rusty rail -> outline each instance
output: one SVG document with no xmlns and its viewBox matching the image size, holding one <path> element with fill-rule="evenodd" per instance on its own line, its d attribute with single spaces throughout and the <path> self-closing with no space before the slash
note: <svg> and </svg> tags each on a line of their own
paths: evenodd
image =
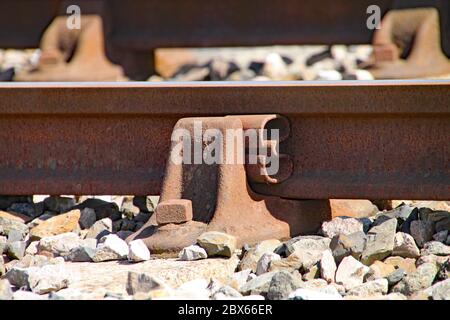
<svg viewBox="0 0 450 320">
<path fill-rule="evenodd" d="M 65 15 L 67 6 L 75 4 L 79 5 L 83 14 L 95 14 L 102 17 L 105 28 L 105 38 L 106 54 L 111 61 L 122 66 L 129 77 L 138 80 L 145 80 L 154 70 L 154 50 L 163 47 L 198 47 L 289 44 L 335 44 L 340 43 L 353 44 L 370 43 L 373 32 L 366 27 L 367 14 L 366 10 L 369 5 L 379 5 L 383 14 L 390 8 L 397 6 L 407 7 L 436 5 L 440 10 L 444 49 L 449 55 L 450 47 L 448 39 L 450 10 L 447 1 L 369 0 L 350 1 L 344 0 L 322 0 L 319 5 L 314 0 L 282 0 L 278 1 L 260 0 L 256 2 L 235 0 L 223 1 L 189 0 L 173 0 L 169 1 L 151 0 L 75 0 L 38 0 L 2 0 L 0 6 L 0 47 L 39 47 L 39 41 L 45 29 L 56 16 Z"/>
<path fill-rule="evenodd" d="M 367 18 L 366 9 L 369 5 L 374 4 L 372 0 L 355 1 L 335 0 L 324 0 L 321 7 L 314 1 L 283 0 L 279 1 L 261 0 L 256 3 L 231 0 L 225 2 L 198 0 L 173 0 L 169 1 L 151 0 L 78 0 L 74 1 L 62 0 L 42 0 L 38 3 L 33 0 L 2 0 L 0 6 L 0 47 L 39 47 L 39 40 L 52 19 L 58 16 L 65 16 L 67 6 L 75 4 L 80 6 L 82 14 L 95 14 L 101 16 L 105 27 L 105 40 L 106 54 L 111 61 L 122 66 L 127 76 L 137 80 L 144 80 L 154 73 L 154 53 L 156 48 L 177 47 L 251 46 L 257 45 L 298 44 L 370 43 L 372 32 L 365 27 Z M 384 13 L 393 0 L 377 0 Z"/>
<path fill-rule="evenodd" d="M 84 83 L 0 84 L 0 194 L 131 194 L 140 195 L 160 193 L 170 146 L 170 135 L 175 124 L 179 119 L 193 116 L 212 117 L 231 115 L 280 114 L 290 121 L 290 136 L 281 143 L 281 152 L 290 156 L 294 167 L 290 176 L 277 184 L 267 184 L 249 181 L 255 193 L 297 199 L 362 198 L 383 199 L 399 198 L 418 199 L 450 199 L 450 81 L 376 81 L 370 82 L 323 83 L 294 82 L 280 83 Z"/>
</svg>

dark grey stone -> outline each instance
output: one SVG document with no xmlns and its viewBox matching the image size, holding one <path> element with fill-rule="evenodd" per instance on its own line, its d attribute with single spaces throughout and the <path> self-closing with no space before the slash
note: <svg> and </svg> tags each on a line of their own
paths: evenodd
<svg viewBox="0 0 450 320">
<path fill-rule="evenodd" d="M 76 204 L 75 199 L 67 197 L 51 196 L 44 200 L 44 205 L 47 210 L 55 212 L 62 213 L 66 212 L 72 209 Z"/>
<path fill-rule="evenodd" d="M 131 272 L 131 270 L 128 274 L 127 282 L 126 286 L 126 290 L 129 295 L 133 295 L 139 292 L 147 293 L 153 289 L 159 288 L 163 286 L 158 280 L 154 278 L 150 275 L 143 273 Z"/>
<path fill-rule="evenodd" d="M 124 240 L 129 236 L 134 233 L 132 232 L 134 231 L 118 231 L 116 234 L 118 237 Z"/>
<path fill-rule="evenodd" d="M 81 210 L 85 208 L 90 208 L 95 210 L 96 216 L 96 220 L 100 220 L 108 217 L 113 221 L 120 219 L 122 216 L 116 203 L 108 202 L 100 199 L 90 198 L 84 201 L 80 204 L 73 208 Z"/>
<path fill-rule="evenodd" d="M 359 231 L 348 235 L 341 234 L 332 238 L 330 245 L 330 249 L 331 249 L 336 262 L 338 264 L 346 257 L 352 255 L 355 259 L 359 260 L 360 257 L 365 248 L 367 236 L 364 232 Z"/>
<path fill-rule="evenodd" d="M 0 198 L 0 210 L 5 210 L 10 207 L 13 203 L 19 203 L 32 202 L 32 197 L 28 196 L 5 196 L 1 195 Z"/>
<path fill-rule="evenodd" d="M 94 209 L 90 208 L 84 208 L 80 211 L 80 215 L 79 224 L 82 229 L 87 229 L 91 227 L 96 221 L 96 214 Z"/>
<path fill-rule="evenodd" d="M 96 251 L 96 249 L 86 246 L 81 246 L 71 250 L 68 255 L 64 257 L 66 261 L 77 262 L 92 262 Z"/>
<path fill-rule="evenodd" d="M 125 231 L 134 231 L 135 227 L 136 227 L 136 223 L 134 221 L 127 219 L 122 219 L 121 222 L 120 230 Z"/>
<path fill-rule="evenodd" d="M 386 277 L 387 281 L 388 279 L 388 284 L 390 287 L 393 286 L 399 282 L 404 278 L 406 274 L 404 270 L 400 268 L 398 269 L 397 269 Z"/>
<path fill-rule="evenodd" d="M 403 223 L 399 231 L 410 234 L 411 231 L 410 230 L 411 222 L 417 220 L 418 220 L 418 212 L 419 212 L 418 208 L 414 208 L 408 217 Z"/>
<path fill-rule="evenodd" d="M 155 208 L 155 207 L 149 196 L 135 196 L 133 199 L 133 204 L 139 208 L 141 212 L 148 213 L 153 213 Z"/>
<path fill-rule="evenodd" d="M 13 212 L 25 215 L 32 218 L 38 217 L 34 206 L 32 203 L 28 203 L 26 202 L 24 203 L 14 203 L 6 210 L 9 212 Z"/>
<path fill-rule="evenodd" d="M 374 261 L 378 260 L 382 261 L 383 259 L 389 256 L 392 252 L 394 248 L 394 240 L 397 228 L 397 219 L 393 218 L 388 218 L 387 216 L 384 218 L 380 218 L 375 221 L 372 227 L 369 231 L 366 246 L 361 256 L 361 262 L 367 265 L 371 265 Z"/>
<path fill-rule="evenodd" d="M 363 218 L 358 218 L 358 219 L 363 225 L 363 229 L 364 233 L 367 233 L 372 225 L 373 222 L 372 221 L 370 218 L 365 217 Z"/>
<path fill-rule="evenodd" d="M 151 215 L 147 213 L 141 212 L 134 217 L 134 221 L 137 223 L 145 223 L 150 219 Z"/>
<path fill-rule="evenodd" d="M 288 298 L 289 294 L 301 287 L 301 282 L 290 273 L 290 272 L 282 270 L 273 275 L 269 287 L 267 294 L 267 299 L 272 300 L 284 300 Z"/>
</svg>

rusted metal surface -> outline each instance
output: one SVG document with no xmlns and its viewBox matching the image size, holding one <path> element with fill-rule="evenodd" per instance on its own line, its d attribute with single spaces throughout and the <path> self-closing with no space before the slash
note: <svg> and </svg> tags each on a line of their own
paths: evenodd
<svg viewBox="0 0 450 320">
<path fill-rule="evenodd" d="M 235 0 L 221 1 L 195 0 L 173 0 L 169 1 L 151 0 L 133 0 L 129 1 L 117 0 L 79 0 L 73 1 L 41 0 L 37 6 L 35 0 L 3 0 L 0 5 L 0 47 L 38 47 L 40 37 L 53 18 L 64 13 L 68 5 L 79 5 L 83 14 L 100 14 L 104 20 L 107 55 L 113 62 L 121 65 L 132 79 L 143 80 L 153 73 L 154 63 L 154 49 L 164 47 L 191 47 L 244 46 L 286 44 L 308 44 L 369 43 L 373 32 L 366 27 L 367 14 L 366 10 L 369 5 L 378 4 L 384 13 L 391 6 L 392 0 L 363 0 L 358 1 L 336 0 L 323 0 L 320 5 L 311 0 L 283 0 L 279 1 L 261 0 L 256 2 Z"/>
<path fill-rule="evenodd" d="M 439 12 L 433 8 L 422 8 L 418 9 L 413 9 L 395 10 L 389 11 L 383 19 L 380 29 L 376 31 L 373 40 L 374 50 L 375 66 L 369 71 L 377 78 L 385 79 L 416 78 L 444 75 L 450 74 L 450 61 L 442 51 Z"/>
<path fill-rule="evenodd" d="M 41 54 L 38 66 L 33 70 L 20 73 L 15 77 L 15 81 L 116 81 L 124 79 L 123 71 L 121 67 L 113 64 L 105 57 L 103 24 L 101 17 L 97 15 L 80 15 L 80 29 L 68 29 L 66 25 L 66 16 L 60 16 L 54 19 L 44 33 L 40 44 Z"/>
<path fill-rule="evenodd" d="M 204 163 L 186 164 L 174 163 L 171 159 L 180 152 L 175 141 L 171 144 L 171 157 L 167 163 L 160 201 L 153 217 L 138 231 L 127 240 L 142 239 L 152 252 L 179 252 L 182 248 L 196 243 L 196 238 L 206 231 L 220 231 L 237 236 L 239 245 L 256 243 L 265 239 L 283 239 L 300 234 L 316 232 L 322 222 L 331 218 L 331 210 L 327 201 L 303 201 L 283 199 L 278 197 L 257 195 L 248 184 L 244 163 L 238 164 L 233 153 L 231 162 L 227 153 L 227 148 L 233 148 L 240 143 L 244 144 L 244 137 L 238 135 L 230 140 L 224 139 L 219 151 L 223 156 L 223 161 L 210 165 Z M 236 131 L 246 130 L 243 122 L 247 124 L 252 123 L 251 127 L 264 129 L 270 117 L 252 116 L 233 116 L 227 117 L 185 118 L 178 121 L 174 130 L 187 130 L 193 138 L 196 134 L 195 123 L 202 123 L 202 134 L 211 129 L 218 130 L 224 138 L 228 130 Z M 186 219 L 182 211 L 191 212 L 190 219 Z M 192 139 L 190 149 L 194 148 Z M 167 225 L 167 221 L 174 222 Z M 208 143 L 203 148 L 207 148 Z"/>
<path fill-rule="evenodd" d="M 257 163 L 250 163 L 248 158 L 245 162 L 245 168 L 247 176 L 252 182 L 258 183 L 277 184 L 287 179 L 292 175 L 293 165 L 291 158 L 285 154 L 280 154 L 278 148 L 277 144 L 281 143 L 289 138 L 290 132 L 290 125 L 288 119 L 275 114 L 270 115 L 253 115 L 235 116 L 242 124 L 242 130 L 247 131 L 255 130 L 258 137 L 256 145 L 248 145 L 248 135 L 244 142 L 247 156 L 250 152 L 257 156 Z M 267 158 L 276 153 L 280 162 L 279 169 L 276 174 L 270 174 L 267 170 Z M 271 140 L 267 135 L 271 129 L 277 129 L 279 136 L 277 140 Z M 258 147 L 267 148 L 267 154 L 263 155 L 257 152 Z M 229 115 L 229 118 L 234 117 Z"/>
<path fill-rule="evenodd" d="M 322 0 L 320 7 L 315 1 L 280 0 L 276 2 L 268 0 L 260 0 L 256 2 L 246 2 L 235 0 L 224 2 L 201 0 L 174 0 L 170 1 L 148 0 L 40 0 L 38 4 L 33 0 L 3 0 L 0 5 L 0 25 L 4 31 L 0 36 L 0 44 L 16 47 L 30 47 L 39 45 L 40 35 L 56 15 L 66 14 L 66 8 L 70 5 L 79 5 L 83 14 L 101 14 L 108 26 L 108 36 L 120 46 L 132 46 L 134 50 L 146 50 L 161 47 L 186 46 L 207 46 L 240 45 L 246 43 L 253 45 L 300 42 L 305 43 L 329 43 L 344 42 L 363 43 L 370 40 L 371 32 L 365 27 L 367 17 L 366 10 L 369 5 L 378 4 L 384 13 L 392 4 L 392 0 L 358 1 L 334 0 Z"/>
<path fill-rule="evenodd" d="M 357 1 L 337 0 L 322 0 L 319 5 L 314 0 L 282 0 L 278 1 L 262 0 L 255 2 L 235 0 L 223 1 L 191 0 L 174 0 L 170 1 L 150 0 L 42 0 L 38 3 L 33 0 L 2 0 L 0 6 L 0 47 L 11 47 L 22 48 L 39 46 L 40 38 L 54 17 L 66 14 L 66 8 L 70 5 L 79 5 L 84 16 L 94 14 L 102 17 L 105 28 L 105 39 L 106 53 L 109 59 L 123 67 L 127 75 L 133 79 L 144 80 L 154 72 L 154 52 L 155 48 L 183 47 L 243 46 L 285 44 L 355 44 L 370 43 L 374 32 L 366 27 L 368 5 L 378 5 L 384 15 L 390 8 L 420 7 L 433 6 L 439 9 L 442 33 L 442 44 L 446 53 L 450 55 L 450 7 L 447 0 L 398 1 L 388 0 L 362 0 Z M 407 18 L 406 25 L 411 21 Z"/>
<path fill-rule="evenodd" d="M 0 84 L 0 194 L 128 194 L 143 195 L 160 193 L 170 146 L 171 131 L 178 120 L 185 117 L 266 114 L 276 113 L 289 120 L 290 133 L 280 146 L 280 153 L 288 155 L 293 165 L 288 178 L 277 184 L 256 183 L 250 175 L 250 186 L 256 193 L 298 199 L 362 198 L 369 199 L 450 199 L 450 129 L 450 81 L 382 81 L 371 82 L 321 83 L 164 83 L 160 84 L 140 83 L 108 84 Z"/>
</svg>

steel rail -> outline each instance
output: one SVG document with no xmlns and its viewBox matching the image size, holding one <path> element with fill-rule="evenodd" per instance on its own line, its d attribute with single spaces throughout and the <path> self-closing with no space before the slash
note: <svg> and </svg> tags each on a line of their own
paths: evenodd
<svg viewBox="0 0 450 320">
<path fill-rule="evenodd" d="M 276 186 L 251 182 L 251 187 L 258 193 L 298 199 L 360 198 L 385 199 L 397 198 L 420 199 L 450 199 L 450 81 L 382 81 L 364 82 L 350 81 L 337 83 L 316 82 L 218 83 L 20 83 L 0 84 L 0 194 L 129 194 L 140 195 L 159 194 L 169 150 L 171 130 L 180 118 L 195 116 L 213 117 L 236 114 L 281 114 L 289 120 L 291 127 L 290 137 L 282 144 L 281 150 L 293 158 L 294 169 L 291 177 Z"/>
<path fill-rule="evenodd" d="M 363 44 L 370 43 L 373 33 L 366 24 L 368 18 L 367 9 L 370 5 L 379 5 L 382 15 L 395 4 L 401 3 L 411 6 L 411 1 L 375 0 L 360 0 L 356 1 L 336 0 L 322 0 L 319 6 L 315 0 L 266 0 L 250 1 L 230 0 L 226 1 L 182 0 L 161 1 L 157 0 L 39 0 L 1 0 L 0 7 L 0 48 L 28 48 L 39 47 L 44 32 L 55 17 L 66 16 L 66 11 L 69 5 L 78 5 L 83 15 L 99 15 L 103 20 L 106 55 L 111 61 L 122 66 L 127 76 L 137 80 L 145 80 L 154 73 L 155 61 L 155 52 L 156 48 L 191 47 L 211 47 L 314 44 Z M 441 14 L 444 44 L 447 44 L 449 10 L 445 3 L 427 0 L 421 6 L 431 3 L 440 9 Z M 419 5 L 416 0 L 412 5 Z M 448 50 L 448 44 L 443 47 Z"/>
</svg>

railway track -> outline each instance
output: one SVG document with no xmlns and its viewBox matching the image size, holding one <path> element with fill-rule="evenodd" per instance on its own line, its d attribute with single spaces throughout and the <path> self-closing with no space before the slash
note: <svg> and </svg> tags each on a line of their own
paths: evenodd
<svg viewBox="0 0 450 320">
<path fill-rule="evenodd" d="M 0 83 L 0 299 L 55 298 L 189 298 L 218 299 L 251 295 L 257 299 L 322 298 L 427 299 L 448 299 L 450 200 L 450 80 L 416 80 L 321 82 L 100 82 L 126 79 L 143 80 L 155 73 L 155 52 L 156 48 L 292 44 L 372 44 L 374 54 L 360 65 L 376 79 L 445 76 L 450 68 L 448 35 L 450 12 L 448 1 L 367 1 L 323 0 L 320 7 L 315 1 L 261 0 L 257 4 L 239 1 L 161 0 L 45 0 L 1 1 L 0 6 L 0 47 L 21 48 L 40 47 L 39 64 L 14 78 L 19 83 Z M 368 5 L 380 5 L 384 29 L 374 33 L 366 27 Z M 75 4 L 82 8 L 81 30 L 66 30 L 66 7 Z M 389 199 L 440 200 L 393 205 Z M 346 79 L 350 78 L 344 65 L 335 65 L 336 73 Z M 332 47 L 314 57 L 333 58 Z M 153 273 L 169 281 L 175 290 L 153 278 Z M 413 6 L 431 5 L 440 9 L 409 9 Z M 148 281 L 158 285 L 158 290 L 147 289 Z M 329 199 L 370 199 L 355 202 Z M 85 195 L 135 195 L 96 197 Z M 220 256 L 228 258 L 193 261 Z M 156 258 L 166 258 L 177 255 L 178 260 Z"/>
<path fill-rule="evenodd" d="M 341 83 L 278 82 L 270 83 L 168 83 L 157 84 L 123 83 L 29 83 L 0 85 L 0 123 L 3 129 L 0 135 L 0 148 L 9 151 L 0 154 L 0 195 L 56 194 L 161 194 L 162 201 L 153 220 L 134 236 L 146 238 L 148 246 L 157 251 L 178 250 L 191 243 L 200 230 L 223 230 L 239 235 L 243 242 L 253 243 L 269 237 L 281 238 L 314 230 L 331 215 L 327 199 L 450 199 L 449 145 L 450 81 L 399 81 L 359 82 Z M 67 31 L 65 11 L 68 1 L 50 0 L 42 3 L 44 14 L 36 16 L 33 3 L 18 6 L 8 0 L 8 15 L 0 20 L 4 31 L 16 23 L 6 23 L 20 11 L 34 27 L 18 25 L 21 34 L 5 32 L 0 37 L 1 45 L 17 47 L 37 47 L 40 36 L 42 75 L 35 70 L 21 79 L 55 79 L 67 75 L 69 79 L 83 79 L 87 75 L 96 80 L 121 78 L 122 71 L 136 79 L 145 79 L 154 72 L 154 50 L 163 47 L 197 47 L 309 43 L 313 44 L 368 43 L 374 36 L 375 73 L 393 78 L 444 72 L 450 65 L 439 44 L 440 33 L 446 34 L 448 7 L 439 4 L 440 12 L 428 9 L 391 11 L 384 23 L 400 25 L 401 34 L 375 33 L 365 27 L 369 2 L 327 1 L 319 9 L 313 1 L 302 2 L 286 0 L 281 4 L 265 0 L 259 7 L 232 1 L 225 4 L 201 2 L 201 20 L 182 19 L 186 16 L 195 16 L 193 1 L 135 1 L 125 4 L 119 1 L 79 1 L 83 14 L 81 31 Z M 227 130 L 252 130 L 279 129 L 279 140 L 258 136 L 258 144 L 267 146 L 276 157 L 279 168 L 275 174 L 269 173 L 266 162 L 269 156 L 258 155 L 257 162 L 250 164 L 173 164 L 169 159 L 176 151 L 176 144 L 171 138 L 178 128 L 194 135 L 196 122 L 203 122 L 202 135 L 210 128 L 225 134 Z M 403 59 L 391 36 L 400 36 L 405 46 L 412 45 L 410 58 Z M 159 217 L 162 222 L 187 223 L 169 231 L 152 227 Z M 389 8 L 402 7 L 402 2 L 377 1 L 384 15 Z M 249 212 L 248 225 L 236 213 L 243 210 Z M 427 30 L 428 37 L 420 37 L 420 30 Z M 70 34 L 73 44 L 63 42 Z M 251 149 L 246 144 L 246 157 Z"/>
<path fill-rule="evenodd" d="M 339 198 L 362 199 L 450 199 L 450 81 L 385 81 L 365 82 L 351 81 L 343 83 L 276 82 L 260 83 L 63 83 L 42 83 L 0 84 L 0 123 L 0 148 L 5 151 L 0 154 L 0 195 L 54 194 L 161 194 L 161 206 L 169 214 L 178 210 L 193 211 L 192 220 L 162 236 L 153 230 L 148 235 L 148 225 L 134 236 L 150 239 L 146 244 L 156 251 L 175 249 L 179 250 L 202 230 L 196 224 L 226 231 L 232 230 L 245 241 L 253 243 L 272 236 L 280 238 L 316 229 L 330 214 L 326 199 Z M 269 175 L 246 165 L 215 164 L 173 165 L 168 157 L 174 150 L 171 135 L 175 125 L 191 130 L 195 119 L 200 119 L 207 127 L 223 131 L 231 128 L 280 129 L 279 149 L 281 177 Z M 248 224 L 238 217 L 243 210 L 249 215 Z"/>
<path fill-rule="evenodd" d="M 66 9 L 69 5 L 78 4 L 83 15 L 97 15 L 102 18 L 105 31 L 105 44 L 107 57 L 124 68 L 126 75 L 136 80 L 146 80 L 154 71 L 154 52 L 157 48 L 178 47 L 200 47 L 285 44 L 368 43 L 371 38 L 371 31 L 363 27 L 367 18 L 366 8 L 374 2 L 366 0 L 355 2 L 326 0 L 319 8 L 314 1 L 301 1 L 285 0 L 277 3 L 265 0 L 259 1 L 257 5 L 234 0 L 223 3 L 195 0 L 191 1 L 179 0 L 169 2 L 140 0 L 127 1 L 81 0 L 77 1 L 45 0 L 38 3 L 26 0 L 26 4 L 10 0 L 0 3 L 0 29 L 4 31 L 0 36 L 0 47 L 28 48 L 39 46 L 39 40 L 47 27 L 56 16 L 66 16 Z M 391 4 L 392 0 L 377 1 L 384 13 Z"/>
<path fill-rule="evenodd" d="M 107 79 L 112 82 L 117 72 L 104 60 L 108 60 L 122 67 L 126 75 L 134 80 L 145 80 L 155 72 L 155 50 L 159 48 L 194 47 L 214 47 L 315 44 L 366 44 L 372 41 L 374 31 L 367 28 L 367 8 L 371 5 L 378 5 L 383 16 L 389 9 L 432 6 L 439 9 L 440 25 L 443 51 L 449 56 L 450 52 L 449 35 L 449 25 L 450 9 L 447 1 L 417 0 L 386 0 L 368 1 L 322 0 L 319 7 L 316 1 L 283 0 L 279 1 L 261 0 L 256 3 L 245 3 L 235 0 L 224 3 L 198 0 L 178 0 L 170 1 L 148 0 L 134 0 L 125 2 L 118 0 L 80 0 L 76 1 L 58 0 L 43 0 L 38 3 L 32 0 L 5 0 L 0 3 L 0 48 L 36 48 L 40 46 L 48 49 L 49 41 L 42 43 L 42 38 L 49 26 L 60 17 L 64 19 L 61 27 L 54 27 L 54 34 L 47 36 L 55 42 L 50 44 L 50 49 L 60 49 L 67 46 L 69 56 L 78 44 L 68 44 L 67 39 L 76 37 L 67 34 L 58 41 L 57 33 L 64 34 L 67 15 L 66 11 L 69 5 L 78 5 L 85 20 L 95 14 L 101 21 L 104 30 L 91 30 L 94 41 L 87 41 L 87 51 L 98 51 L 98 60 L 92 64 L 99 66 L 99 61 L 107 66 L 98 67 L 99 72 L 104 69 Z M 424 17 L 410 18 L 406 21 L 424 21 Z M 408 39 L 411 35 L 401 35 L 402 40 Z M 425 54 L 421 58 L 434 60 Z M 86 63 L 90 61 L 89 57 L 82 60 Z"/>
<path fill-rule="evenodd" d="M 450 81 L 438 80 L 434 81 L 391 81 L 328 83 L 288 82 L 260 83 L 95 83 L 0 84 L 0 120 L 3 128 L 0 141 L 2 150 L 9 150 L 1 155 L 0 194 L 154 194 L 159 193 L 169 149 L 170 135 L 175 124 L 179 119 L 189 117 L 218 117 L 227 115 L 280 114 L 289 120 L 291 133 L 284 150 L 296 158 L 296 168 L 290 181 L 282 182 L 287 186 L 272 192 L 285 197 L 293 197 L 292 188 L 298 194 L 294 197 L 308 199 L 326 199 L 334 197 L 367 198 L 412 198 L 445 199 L 449 197 L 449 145 Z M 267 193 L 265 186 L 254 184 L 255 188 Z M 120 177 L 122 182 L 119 186 L 113 180 Z M 325 190 L 325 184 L 335 185 Z"/>
</svg>

